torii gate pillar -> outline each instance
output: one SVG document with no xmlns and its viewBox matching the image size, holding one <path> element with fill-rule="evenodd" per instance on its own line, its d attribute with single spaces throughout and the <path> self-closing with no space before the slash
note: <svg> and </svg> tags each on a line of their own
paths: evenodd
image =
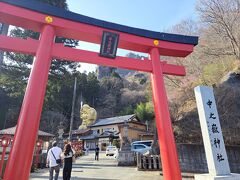
<svg viewBox="0 0 240 180">
<path fill-rule="evenodd" d="M 52 56 L 51 58 L 51 54 L 52 47 L 54 40 L 54 28 L 49 25 L 45 25 L 42 31 L 39 45 L 33 65 L 29 79 L 20 113 L 18 121 L 18 124 L 14 138 L 14 146 L 11 151 L 8 161 L 4 176 L 4 180 L 23 180 L 29 177 L 29 167 L 32 163 L 32 159 L 36 140 L 36 136 L 38 131 L 42 109 L 45 93 Z"/>
<path fill-rule="evenodd" d="M 150 55 L 152 62 L 153 71 L 151 74 L 151 79 L 153 98 L 154 107 L 155 111 L 156 123 L 160 148 L 160 150 L 164 179 L 169 180 L 181 180 L 181 175 L 175 143 L 170 117 L 166 92 L 164 85 L 163 73 L 162 66 L 160 59 L 160 56 L 159 51 L 157 48 L 153 48 L 150 53 Z"/>
</svg>

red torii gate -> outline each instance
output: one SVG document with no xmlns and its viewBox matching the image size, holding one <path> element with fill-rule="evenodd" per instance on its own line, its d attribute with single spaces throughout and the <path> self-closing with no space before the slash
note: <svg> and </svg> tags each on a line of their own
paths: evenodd
<svg viewBox="0 0 240 180">
<path fill-rule="evenodd" d="M 160 147 L 164 179 L 171 180 L 180 180 L 181 176 L 175 142 L 172 129 L 165 87 L 164 84 L 163 74 L 182 76 L 186 75 L 184 67 L 170 64 L 160 60 L 160 55 L 179 57 L 185 57 L 191 53 L 194 47 L 198 42 L 198 38 L 196 37 L 162 33 L 133 28 L 91 18 L 53 7 L 31 0 L 0 0 L 0 22 L 17 26 L 32 30 L 41 33 L 40 40 L 14 38 L 0 35 L 0 49 L 7 51 L 11 51 L 35 55 L 36 57 L 34 61 L 25 94 L 14 139 L 13 145 L 7 165 L 4 177 L 5 180 L 24 180 L 28 179 L 38 130 L 50 65 L 53 58 L 64 59 L 68 59 L 73 61 L 89 63 L 122 68 L 147 72 L 151 73 L 151 79 L 153 95 L 153 99 Z M 55 44 L 53 39 L 57 36 L 101 44 L 103 31 L 115 33 L 119 34 L 119 40 L 118 47 L 121 48 L 150 54 L 150 59 L 138 60 L 130 58 L 117 56 L 114 60 L 104 57 L 100 57 L 98 53 L 65 47 L 63 44 Z"/>
</svg>

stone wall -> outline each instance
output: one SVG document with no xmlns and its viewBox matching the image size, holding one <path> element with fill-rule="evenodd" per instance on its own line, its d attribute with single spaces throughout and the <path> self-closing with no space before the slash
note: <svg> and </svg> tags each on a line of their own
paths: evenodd
<svg viewBox="0 0 240 180">
<path fill-rule="evenodd" d="M 179 144 L 177 145 L 179 160 L 181 167 L 182 172 L 208 172 L 208 170 L 205 153 L 204 147 L 203 145 L 185 144 Z M 240 173 L 240 146 L 226 146 L 230 168 L 231 172 Z"/>
</svg>

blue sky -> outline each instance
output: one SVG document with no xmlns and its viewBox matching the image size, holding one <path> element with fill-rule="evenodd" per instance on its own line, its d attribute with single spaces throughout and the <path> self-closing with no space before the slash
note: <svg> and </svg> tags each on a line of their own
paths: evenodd
<svg viewBox="0 0 240 180">
<path fill-rule="evenodd" d="M 114 0 L 67 0 L 69 10 L 80 14 L 103 20 L 133 27 L 156 31 L 163 32 L 185 19 L 196 19 L 197 17 L 195 10 L 196 0 L 119 0 L 112 1 Z M 99 46 L 94 45 L 85 43 L 80 43 L 81 49 L 85 49 L 94 51 L 99 52 Z M 87 66 L 83 63 L 81 70 L 85 69 L 89 71 L 94 70 L 96 66 Z M 119 56 L 127 52 L 123 51 L 118 51 Z"/>
</svg>

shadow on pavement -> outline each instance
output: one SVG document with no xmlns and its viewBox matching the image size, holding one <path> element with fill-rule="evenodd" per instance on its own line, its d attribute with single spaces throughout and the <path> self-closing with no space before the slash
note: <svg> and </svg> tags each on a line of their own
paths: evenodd
<svg viewBox="0 0 240 180">
<path fill-rule="evenodd" d="M 72 172 L 83 172 L 83 170 L 72 170 Z"/>
<path fill-rule="evenodd" d="M 181 176 L 183 177 L 181 178 L 190 179 L 194 179 L 194 174 L 190 173 L 186 173 L 182 172 Z M 161 172 L 160 171 L 160 176 L 164 177 L 163 176 L 163 173 Z"/>
<path fill-rule="evenodd" d="M 70 178 L 73 180 L 119 180 L 117 179 L 108 179 L 94 178 L 84 178 L 73 176 Z M 35 178 L 44 179 L 49 179 L 49 176 L 34 176 L 34 180 Z M 61 179 L 60 177 L 59 179 Z"/>
<path fill-rule="evenodd" d="M 106 179 L 92 178 L 87 178 L 75 177 L 71 177 L 71 180 L 119 180 L 117 179 Z"/>
<path fill-rule="evenodd" d="M 73 166 L 72 169 L 76 169 L 80 168 L 85 169 L 100 169 L 102 168 L 96 167 L 91 167 L 77 166 Z"/>
<path fill-rule="evenodd" d="M 87 166 L 87 167 L 91 166 L 95 166 L 106 167 L 119 167 L 115 164 L 92 164 L 80 163 L 78 164 L 74 164 L 73 167 Z"/>
<path fill-rule="evenodd" d="M 44 179 L 49 179 L 49 176 L 47 176 L 36 175 L 30 179 L 37 179 L 35 178 Z"/>
</svg>

